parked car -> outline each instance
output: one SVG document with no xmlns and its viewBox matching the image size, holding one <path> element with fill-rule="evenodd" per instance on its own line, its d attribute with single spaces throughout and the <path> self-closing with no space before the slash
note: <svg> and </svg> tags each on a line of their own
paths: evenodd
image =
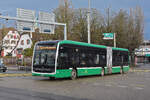
<svg viewBox="0 0 150 100">
<path fill-rule="evenodd" d="M 2 59 L 0 59 L 0 72 L 6 72 L 7 68 L 3 63 Z"/>
</svg>

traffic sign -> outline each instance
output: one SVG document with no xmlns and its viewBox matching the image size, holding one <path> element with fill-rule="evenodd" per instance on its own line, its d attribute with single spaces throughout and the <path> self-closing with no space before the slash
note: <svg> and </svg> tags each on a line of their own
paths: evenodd
<svg viewBox="0 0 150 100">
<path fill-rule="evenodd" d="M 17 8 L 17 18 L 23 19 L 26 20 L 26 21 L 20 20 L 17 20 L 17 29 L 18 31 L 27 32 L 34 32 L 35 31 L 34 28 L 34 22 L 27 21 L 28 20 L 30 20 L 34 21 L 36 17 L 35 16 L 35 11 L 31 10 L 21 9 L 22 8 Z"/>
<path fill-rule="evenodd" d="M 108 39 L 106 40 L 110 39 L 114 39 L 114 33 L 103 33 L 104 36 L 103 39 Z"/>
<path fill-rule="evenodd" d="M 54 34 L 55 25 L 53 24 L 51 24 L 39 23 L 39 29 L 40 33 Z M 55 22 L 55 15 L 53 13 L 39 12 L 39 21 L 51 22 Z"/>
</svg>

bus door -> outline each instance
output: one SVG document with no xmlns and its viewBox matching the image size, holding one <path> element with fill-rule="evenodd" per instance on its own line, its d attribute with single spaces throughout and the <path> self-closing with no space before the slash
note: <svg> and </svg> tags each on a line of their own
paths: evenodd
<svg viewBox="0 0 150 100">
<path fill-rule="evenodd" d="M 112 72 L 112 48 L 111 47 L 107 47 L 107 65 L 108 73 L 111 74 Z"/>
</svg>

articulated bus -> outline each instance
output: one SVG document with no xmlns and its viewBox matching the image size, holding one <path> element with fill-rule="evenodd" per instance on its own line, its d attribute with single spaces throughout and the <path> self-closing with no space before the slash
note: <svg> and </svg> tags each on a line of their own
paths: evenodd
<svg viewBox="0 0 150 100">
<path fill-rule="evenodd" d="M 38 42 L 35 44 L 33 57 L 32 64 L 32 75 L 35 76 L 39 76 L 53 78 L 65 78 L 70 77 L 71 79 L 75 79 L 78 77 L 83 76 L 94 75 L 98 75 L 103 76 L 107 74 L 120 73 L 124 73 L 128 72 L 129 68 L 129 53 L 128 49 L 109 47 L 101 45 L 91 44 L 67 40 L 56 40 L 54 41 L 42 41 Z"/>
</svg>

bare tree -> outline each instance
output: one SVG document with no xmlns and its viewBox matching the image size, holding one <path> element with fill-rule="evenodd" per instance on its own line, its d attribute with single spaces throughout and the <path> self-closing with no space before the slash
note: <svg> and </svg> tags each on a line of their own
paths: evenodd
<svg viewBox="0 0 150 100">
<path fill-rule="evenodd" d="M 144 21 L 143 18 L 144 18 L 141 8 L 137 7 L 135 10 L 131 9 L 130 8 L 130 13 L 128 14 L 125 10 L 121 9 L 116 15 L 113 19 L 112 24 L 112 29 L 113 29 L 112 31 L 116 33 L 117 37 L 116 35 L 117 41 L 117 47 L 127 48 L 131 51 L 132 51 L 136 48 L 142 43 L 143 37 L 144 23 L 143 25 Z"/>
<path fill-rule="evenodd" d="M 0 24 L 2 25 L 2 29 L 0 31 L 0 38 L 1 36 L 0 41 L 0 55 L 1 57 L 1 53 L 3 50 L 3 41 L 4 43 L 3 39 L 6 34 L 5 24 L 4 26 L 4 24 Z"/>
<path fill-rule="evenodd" d="M 74 13 L 75 13 L 74 20 L 73 19 L 74 25 L 74 26 L 72 30 L 73 31 L 72 36 L 72 38 L 70 39 L 83 42 L 87 42 L 87 11 L 88 10 L 84 9 L 79 8 L 81 9 L 76 9 Z"/>
<path fill-rule="evenodd" d="M 60 0 L 60 5 L 59 3 L 58 9 L 57 7 L 54 11 L 56 17 L 56 21 L 59 22 L 66 23 L 67 25 L 67 32 L 68 38 L 69 38 L 72 32 L 71 32 L 73 25 L 73 14 L 74 14 L 73 10 L 74 12 L 71 1 L 69 0 Z M 55 33 L 56 33 L 54 37 L 54 38 L 63 39 L 64 35 L 63 37 L 64 30 L 63 32 L 63 27 L 61 26 L 56 26 L 56 30 Z"/>
<path fill-rule="evenodd" d="M 120 9 L 119 12 L 113 11 L 109 8 L 106 10 L 106 14 L 102 14 L 96 9 L 91 8 L 91 20 L 90 18 L 91 24 L 91 42 L 95 44 L 101 44 L 109 46 L 113 46 L 113 41 L 111 40 L 103 40 L 103 33 L 109 32 L 114 33 L 116 33 L 117 43 L 117 47 L 126 48 L 127 48 L 131 51 L 132 51 L 140 45 L 143 39 L 144 21 L 144 16 L 141 8 L 139 7 L 135 8 L 137 9 L 131 9 L 129 14 L 126 10 Z M 56 16 L 56 21 L 59 22 L 67 23 L 67 27 L 68 39 L 71 40 L 86 42 L 87 42 L 87 9 L 85 8 L 74 9 L 72 5 L 71 0 L 59 0 L 61 1 L 59 7 L 54 10 L 54 12 Z M 59 27 L 56 27 L 56 33 L 53 38 L 54 39 L 63 39 L 63 27 Z"/>
</svg>

